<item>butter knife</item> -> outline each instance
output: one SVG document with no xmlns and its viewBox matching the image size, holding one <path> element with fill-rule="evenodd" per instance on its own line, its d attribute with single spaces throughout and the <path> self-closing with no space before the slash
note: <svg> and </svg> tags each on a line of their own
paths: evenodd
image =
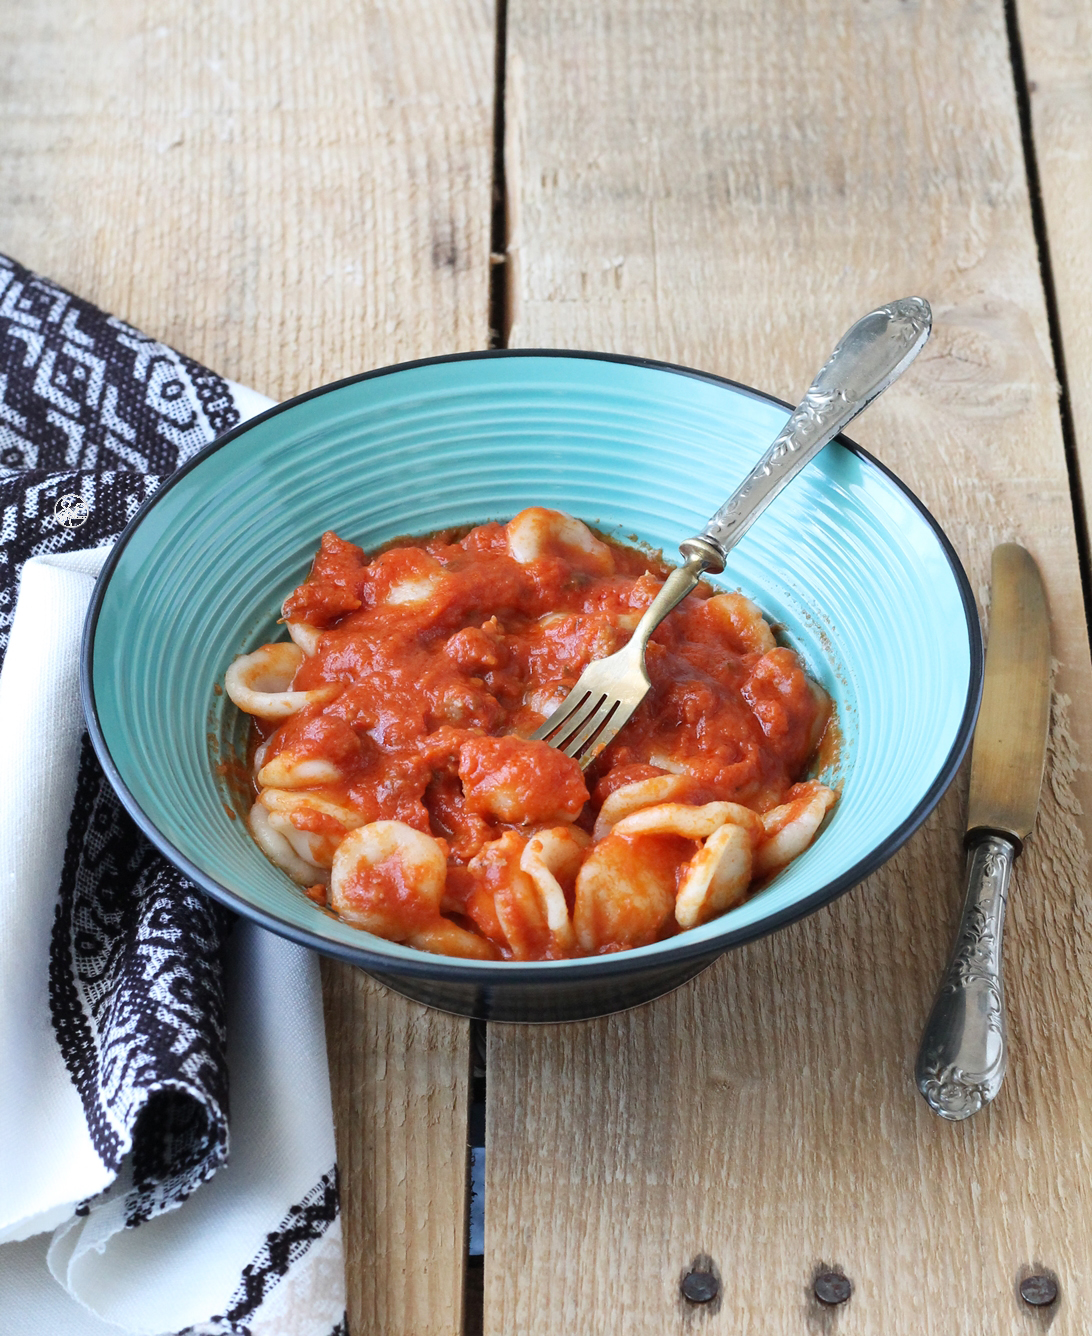
<svg viewBox="0 0 1092 1336">
<path fill-rule="evenodd" d="M 1040 573 L 1029 553 L 1017 544 L 1004 544 L 992 552 L 990 624 L 982 702 L 973 742 L 967 832 L 967 887 L 964 911 L 954 947 L 922 1036 L 915 1072 L 918 1089 L 935 1114 L 954 1122 L 972 1116 L 997 1095 L 1006 1070 L 1007 1055 L 1002 968 L 1002 934 L 1009 882 L 1014 860 L 1034 825 L 1045 764 L 1050 708 L 1050 645 L 1048 611 Z"/>
</svg>

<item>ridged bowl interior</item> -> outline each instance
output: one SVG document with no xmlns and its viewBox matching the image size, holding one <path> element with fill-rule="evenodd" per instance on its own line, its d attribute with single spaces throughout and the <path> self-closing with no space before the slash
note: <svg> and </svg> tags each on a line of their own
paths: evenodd
<svg viewBox="0 0 1092 1336">
<path fill-rule="evenodd" d="M 257 850 L 238 814 L 242 800 L 215 768 L 245 737 L 245 723 L 218 688 L 232 657 L 284 632 L 276 624 L 282 599 L 306 574 L 322 530 L 330 528 L 368 549 L 394 537 L 507 517 L 533 503 L 562 509 L 622 538 L 635 538 L 670 555 L 729 494 L 784 422 L 786 409 L 753 391 L 666 367 L 601 358 L 546 354 L 466 357 L 401 367 L 330 388 L 273 411 L 201 455 L 143 509 L 105 569 L 90 616 L 85 655 L 85 692 L 95 745 L 128 806 L 158 846 L 213 893 L 288 935 L 363 963 L 409 964 L 453 974 L 505 967 L 434 958 L 364 934 L 317 908 Z M 842 734 L 840 753 L 824 777 L 841 787 L 841 799 L 817 842 L 751 901 L 689 934 L 633 952 L 655 962 L 674 952 L 699 953 L 751 937 L 823 902 L 883 862 L 929 811 L 952 776 L 973 725 L 981 668 L 979 631 L 964 574 L 934 522 L 899 482 L 858 451 L 833 443 L 783 492 L 735 550 L 719 583 L 754 597 L 834 697 Z M 563 972 L 588 963 L 562 961 L 521 968 Z"/>
</svg>

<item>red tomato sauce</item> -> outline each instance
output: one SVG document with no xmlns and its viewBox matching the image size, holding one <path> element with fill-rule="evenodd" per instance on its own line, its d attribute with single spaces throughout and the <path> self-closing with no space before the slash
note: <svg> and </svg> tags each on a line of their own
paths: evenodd
<svg viewBox="0 0 1092 1336">
<path fill-rule="evenodd" d="M 278 726 L 265 725 L 262 765 L 281 753 L 332 763 L 339 778 L 312 791 L 365 822 L 397 821 L 438 838 L 448 861 L 441 908 L 444 920 L 481 940 L 481 954 L 528 960 L 588 952 L 547 926 L 547 908 L 519 861 L 533 832 L 560 827 L 590 833 L 603 802 L 624 785 L 672 773 L 686 775 L 686 803 L 739 803 L 760 814 L 785 802 L 815 754 L 830 717 L 830 699 L 807 675 L 793 650 L 777 645 L 751 603 L 701 585 L 657 628 L 646 655 L 652 690 L 626 726 L 586 773 L 560 751 L 528 737 L 563 698 L 588 663 L 623 646 L 669 569 L 644 551 L 596 540 L 592 549 L 546 538 L 530 559 L 516 560 L 506 525 L 488 522 L 461 536 L 453 532 L 397 543 L 372 559 L 331 531 L 324 534 L 309 577 L 284 602 L 285 619 L 322 632 L 290 684 L 294 692 L 336 683 L 335 698 L 307 706 Z M 434 950 L 452 949 L 417 937 L 427 916 L 392 866 L 372 877 L 387 904 L 404 906 L 405 928 L 383 933 Z M 678 881 L 698 842 L 660 834 L 643 851 L 654 870 L 671 861 Z M 338 819 L 303 809 L 290 818 L 297 829 L 337 837 Z M 658 939 L 680 929 L 671 917 L 637 933 Z M 591 949 L 605 951 L 639 943 L 629 930 Z M 569 871 L 557 877 L 572 913 L 574 891 Z"/>
</svg>

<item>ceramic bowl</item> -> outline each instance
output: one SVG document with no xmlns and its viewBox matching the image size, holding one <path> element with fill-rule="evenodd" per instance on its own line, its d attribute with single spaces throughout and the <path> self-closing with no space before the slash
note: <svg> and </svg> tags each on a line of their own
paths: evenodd
<svg viewBox="0 0 1092 1336">
<path fill-rule="evenodd" d="M 306 573 L 322 532 L 329 527 L 368 550 L 394 537 L 508 517 L 530 504 L 563 509 L 620 538 L 635 538 L 670 555 L 725 499 L 785 421 L 786 406 L 749 388 L 673 366 L 599 355 L 509 352 L 460 356 L 398 366 L 341 382 L 279 406 L 216 441 L 173 476 L 139 512 L 116 545 L 96 588 L 85 631 L 82 686 L 87 719 L 97 754 L 126 806 L 153 844 L 210 894 L 276 932 L 354 963 L 409 997 L 455 1012 L 496 1020 L 563 1020 L 597 1015 L 645 1002 L 692 977 L 726 949 L 776 929 L 822 906 L 879 867 L 922 822 L 953 777 L 971 736 L 980 692 L 983 648 L 974 601 L 961 564 L 935 520 L 892 474 L 848 440 L 831 443 L 777 499 L 736 548 L 719 583 L 754 598 L 834 698 L 842 734 L 841 750 L 822 777 L 842 790 L 840 800 L 817 841 L 755 897 L 714 921 L 658 944 L 602 957 L 538 963 L 486 963 L 428 955 L 363 933 L 320 909 L 260 853 L 240 816 L 245 804 L 215 768 L 243 750 L 247 722 L 218 689 L 234 656 L 284 634 L 277 624 L 281 601 Z"/>
</svg>

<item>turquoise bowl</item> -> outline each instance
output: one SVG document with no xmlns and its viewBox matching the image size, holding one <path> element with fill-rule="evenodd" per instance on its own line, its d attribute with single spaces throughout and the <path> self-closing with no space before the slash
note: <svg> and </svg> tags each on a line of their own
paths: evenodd
<svg viewBox="0 0 1092 1336">
<path fill-rule="evenodd" d="M 754 597 L 836 701 L 843 743 L 822 776 L 842 794 L 817 842 L 758 894 L 723 917 L 664 942 L 604 957 L 539 963 L 487 963 L 427 955 L 362 933 L 317 907 L 258 851 L 241 818 L 246 803 L 216 769 L 243 751 L 246 723 L 218 688 L 233 657 L 281 634 L 277 620 L 282 599 L 305 575 L 323 529 L 331 528 L 368 550 L 394 537 L 508 517 L 530 504 L 561 508 L 612 534 L 673 552 L 731 492 L 785 421 L 786 405 L 750 389 L 681 368 L 617 357 L 549 352 L 504 352 L 411 363 L 353 378 L 280 405 L 212 444 L 171 478 L 138 513 L 115 546 L 98 582 L 85 629 L 82 690 L 95 751 L 122 800 L 152 843 L 208 893 L 275 931 L 354 963 L 410 997 L 459 1013 L 501 1020 L 563 1020 L 601 1014 L 649 1000 L 689 978 L 727 949 L 810 913 L 878 868 L 923 821 L 952 779 L 971 736 L 980 693 L 983 653 L 974 601 L 961 564 L 938 525 L 904 485 L 849 440 L 831 443 L 780 496 L 737 546 L 719 583 Z"/>
</svg>

